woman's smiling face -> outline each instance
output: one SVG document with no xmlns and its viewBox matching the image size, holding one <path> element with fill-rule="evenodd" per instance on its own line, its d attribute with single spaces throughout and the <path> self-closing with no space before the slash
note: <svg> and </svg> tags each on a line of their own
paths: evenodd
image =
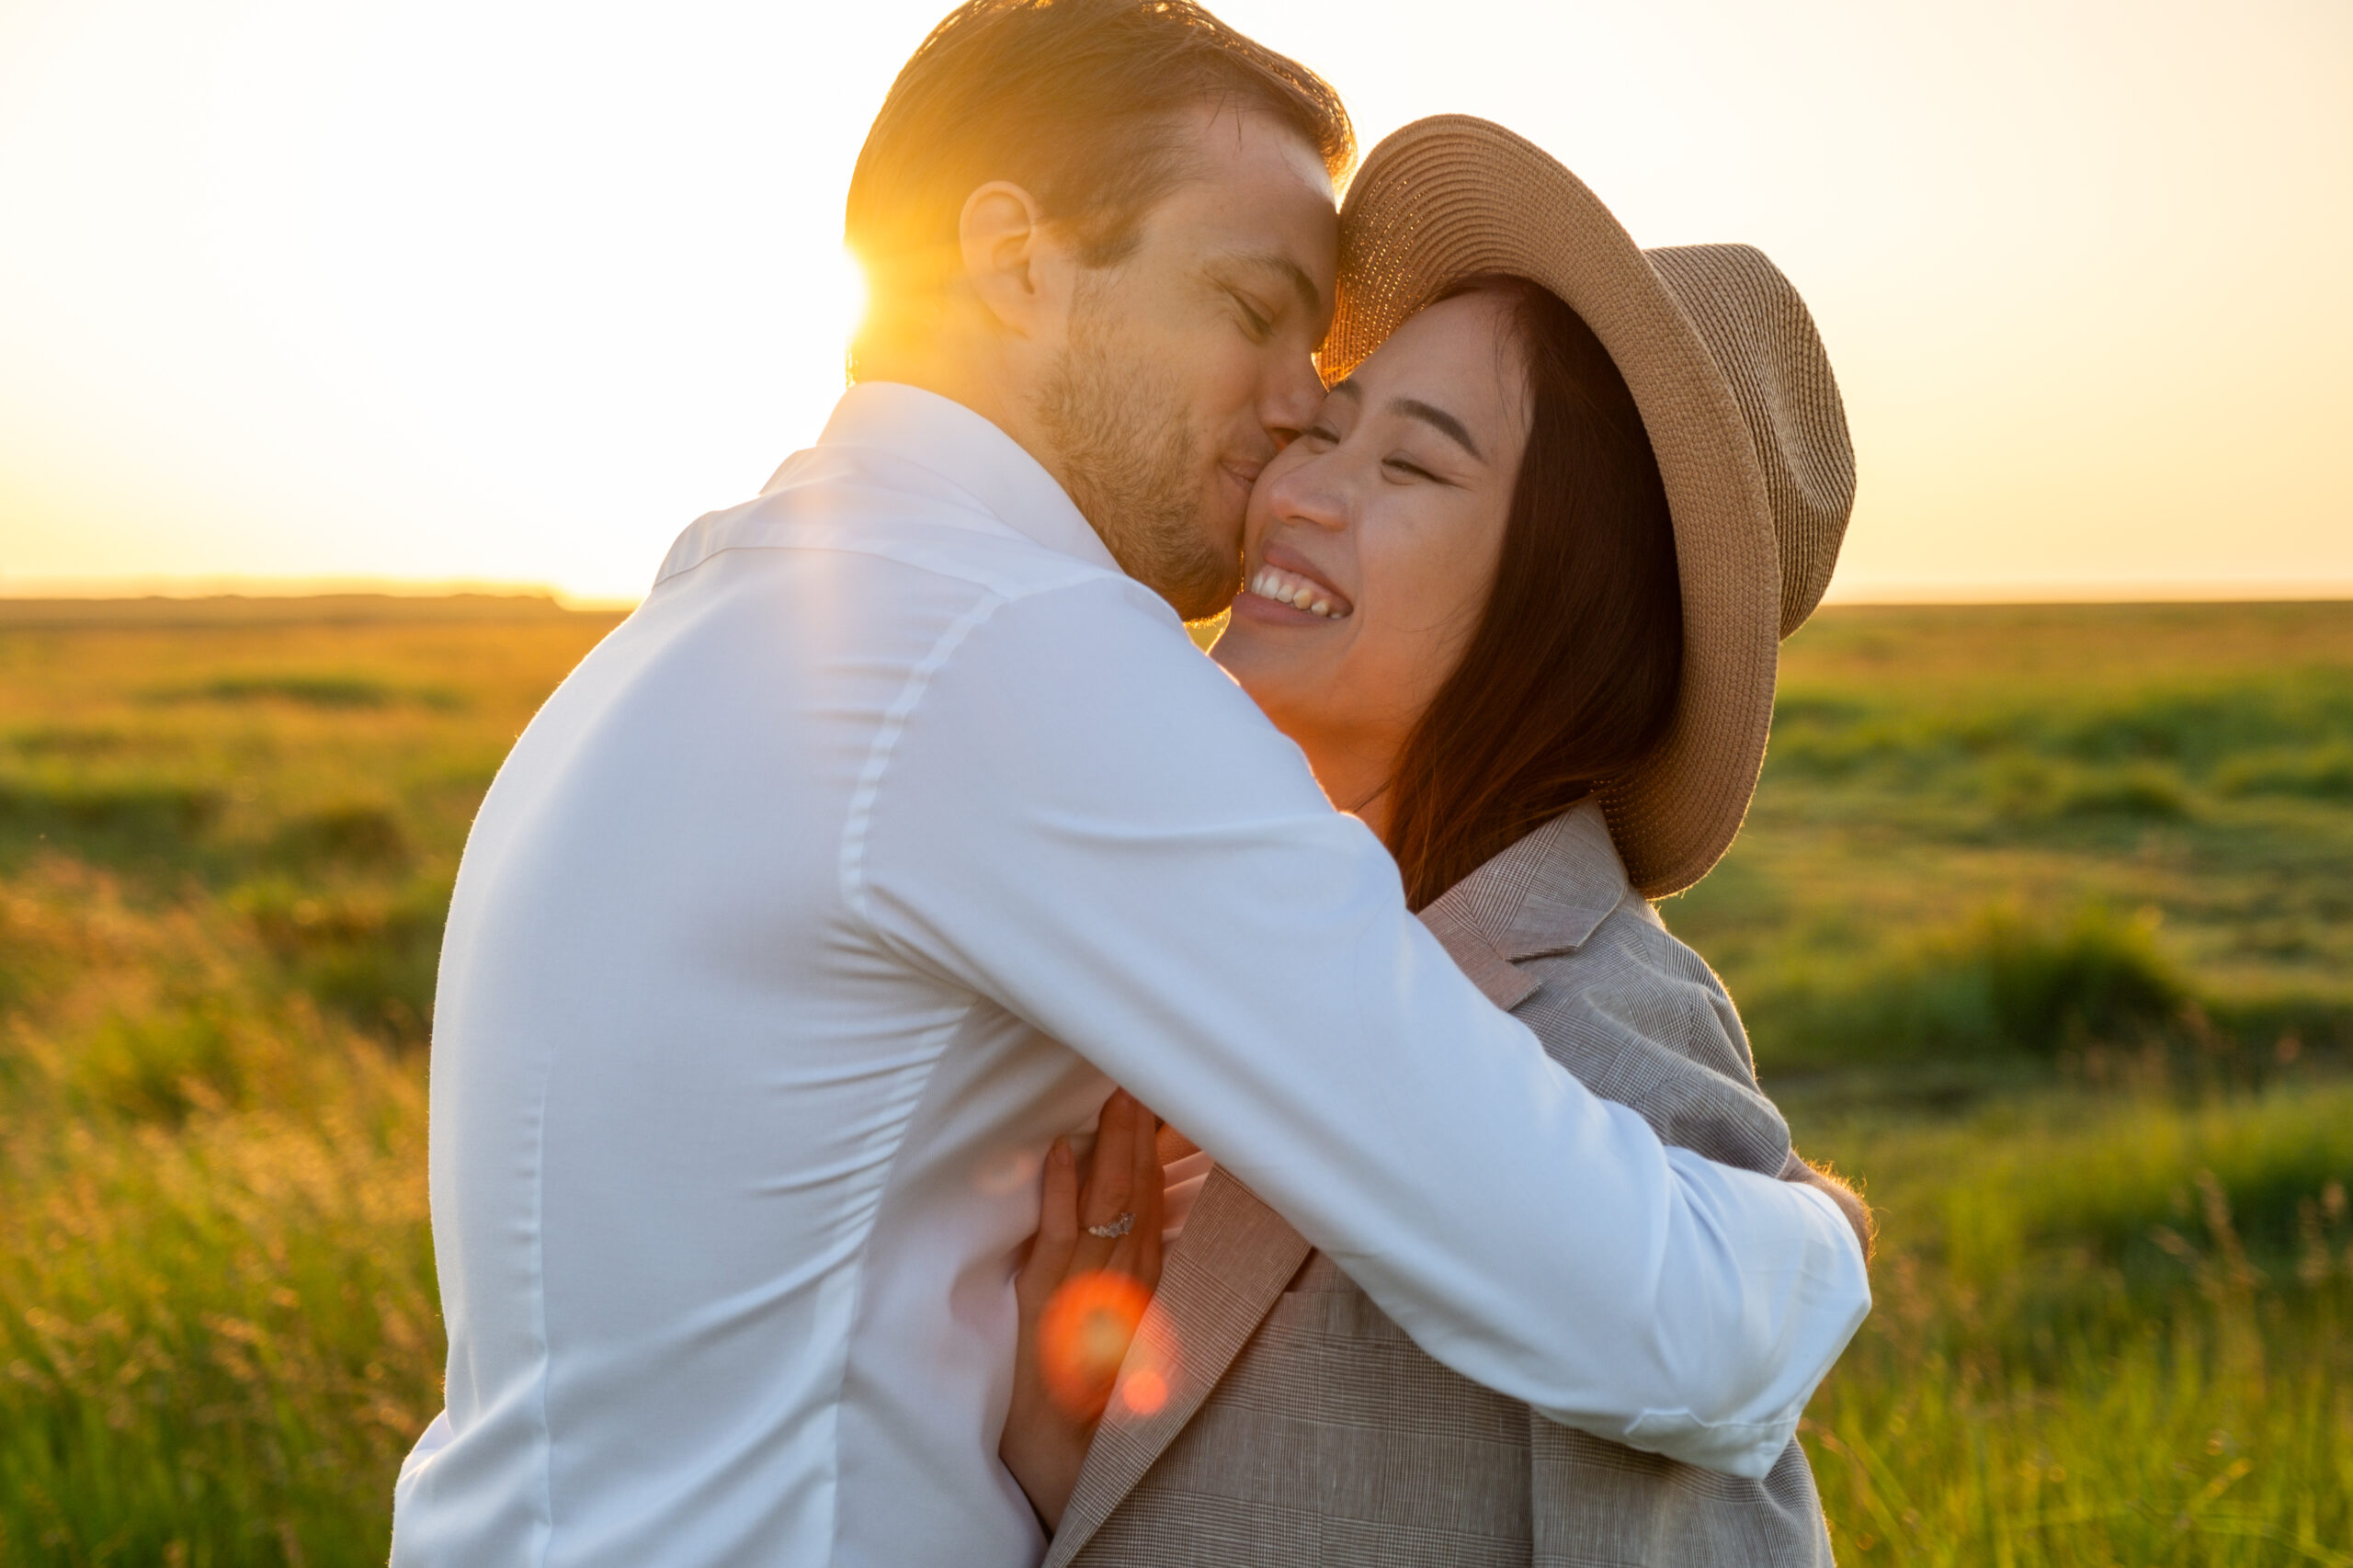
<svg viewBox="0 0 2353 1568">
<path fill-rule="evenodd" d="M 1245 588 L 1213 654 L 1279 727 L 1305 748 L 1337 804 L 1353 809 L 1346 772 L 1377 789 L 1415 723 L 1458 664 L 1488 599 L 1531 417 L 1523 360 L 1507 306 L 1491 295 L 1471 294 L 1438 302 L 1412 317 L 1326 397 L 1312 426 L 1271 461 L 1254 488 L 1245 528 Z"/>
</svg>

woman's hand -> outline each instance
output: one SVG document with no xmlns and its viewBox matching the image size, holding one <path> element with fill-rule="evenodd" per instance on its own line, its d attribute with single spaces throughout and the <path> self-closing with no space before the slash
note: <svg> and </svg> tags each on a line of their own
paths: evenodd
<svg viewBox="0 0 2353 1568">
<path fill-rule="evenodd" d="M 1122 1090 L 1105 1104 L 1094 1149 L 1083 1171 L 1067 1141 L 1057 1140 L 1045 1159 L 1040 1226 L 1015 1283 L 1020 1328 L 1013 1394 L 999 1453 L 1050 1531 L 1058 1525 L 1125 1354 L 1158 1280 L 1161 1267 L 1163 1171 L 1155 1145 L 1157 1124 L 1152 1114 Z"/>
</svg>

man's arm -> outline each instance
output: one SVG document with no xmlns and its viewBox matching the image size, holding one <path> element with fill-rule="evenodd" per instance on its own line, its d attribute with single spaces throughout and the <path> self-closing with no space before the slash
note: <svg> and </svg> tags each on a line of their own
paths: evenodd
<svg viewBox="0 0 2353 1568">
<path fill-rule="evenodd" d="M 1738 1474 L 1762 1475 L 1786 1444 L 1805 1400 L 1869 1308 L 1863 1261 L 1835 1206 L 1813 1190 L 1665 1148 L 1639 1116 L 1590 1095 L 1516 1022 L 1486 1003 L 1404 905 L 1393 863 L 1369 831 L 1324 803 L 1299 754 L 1223 676 L 1118 587 L 1093 584 L 1000 605 L 942 655 L 870 770 L 873 784 L 844 842 L 845 893 L 879 938 L 909 960 L 994 1000 L 1071 1045 L 1187 1132 L 1328 1253 L 1428 1352 L 1465 1375 L 1594 1434 Z"/>
<path fill-rule="evenodd" d="M 1779 1176 L 1783 1180 L 1800 1183 L 1822 1193 L 1836 1205 L 1855 1233 L 1857 1243 L 1867 1261 L 1875 1254 L 1878 1231 L 1875 1214 L 1859 1192 L 1830 1166 L 1809 1162 L 1792 1150 Z"/>
</svg>

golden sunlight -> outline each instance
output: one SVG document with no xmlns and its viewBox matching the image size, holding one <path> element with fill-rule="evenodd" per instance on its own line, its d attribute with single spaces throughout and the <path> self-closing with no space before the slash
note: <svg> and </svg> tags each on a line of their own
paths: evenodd
<svg viewBox="0 0 2353 1568">
<path fill-rule="evenodd" d="M 834 253 L 832 265 L 824 268 L 821 276 L 809 278 L 813 309 L 823 312 L 823 321 L 846 350 L 863 321 L 868 302 L 867 284 L 862 267 L 852 251 L 845 246 Z"/>
<path fill-rule="evenodd" d="M 28 594 L 71 580 L 339 577 L 547 582 L 588 597 L 633 597 L 687 520 L 742 500 L 824 424 L 865 293 L 839 243 L 847 179 L 875 108 L 946 0 L 801 8 L 719 2 L 644 18 L 523 0 L 157 5 L 152 0 L 29 0 L 0 15 L 0 592 Z M 2353 588 L 2352 489 L 2332 454 L 2347 416 L 2353 301 L 2334 277 L 2353 231 L 2353 26 L 2343 8 L 2278 0 L 2150 21 L 2119 0 L 1895 12 L 1858 0 L 1792 0 L 1768 12 L 1687 0 L 1638 8 L 1458 6 L 1436 33 L 1409 0 L 1363 0 L 1344 17 L 1274 0 L 1224 0 L 1225 18 L 1319 68 L 1348 100 L 1366 144 L 1416 115 L 1467 108 L 1512 126 L 1563 157 L 1647 244 L 1739 239 L 1764 246 L 1801 286 L 1833 353 L 1865 475 L 1835 598 L 2327 594 Z"/>
</svg>

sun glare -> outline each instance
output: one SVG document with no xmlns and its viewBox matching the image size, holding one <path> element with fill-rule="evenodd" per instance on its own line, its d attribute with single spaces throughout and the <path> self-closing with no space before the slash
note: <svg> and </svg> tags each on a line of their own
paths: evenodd
<svg viewBox="0 0 2353 1568">
<path fill-rule="evenodd" d="M 863 270 L 855 255 L 845 246 L 836 251 L 828 276 L 822 280 L 821 308 L 826 310 L 828 321 L 837 328 L 836 335 L 846 352 L 864 318 L 867 305 L 867 287 Z"/>
</svg>

